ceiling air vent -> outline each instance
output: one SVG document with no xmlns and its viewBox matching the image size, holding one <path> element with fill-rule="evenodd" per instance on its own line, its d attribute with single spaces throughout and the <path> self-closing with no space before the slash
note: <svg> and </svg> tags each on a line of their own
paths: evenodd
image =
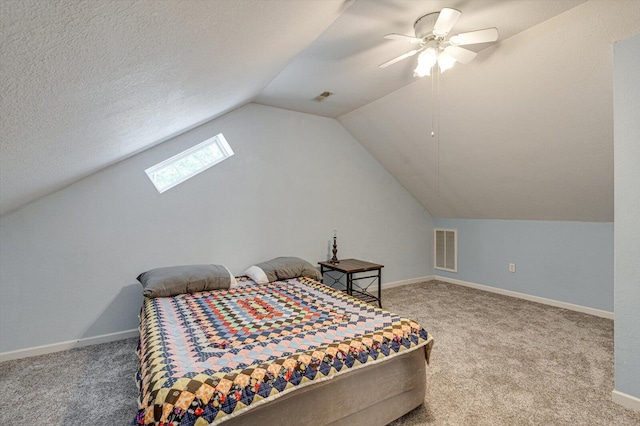
<svg viewBox="0 0 640 426">
<path fill-rule="evenodd" d="M 312 99 L 315 101 L 320 102 L 324 100 L 330 96 L 333 95 L 333 92 L 326 91 L 322 93 L 314 98 Z"/>
<path fill-rule="evenodd" d="M 434 229 L 434 268 L 452 272 L 457 272 L 457 230 L 453 229 Z"/>
</svg>

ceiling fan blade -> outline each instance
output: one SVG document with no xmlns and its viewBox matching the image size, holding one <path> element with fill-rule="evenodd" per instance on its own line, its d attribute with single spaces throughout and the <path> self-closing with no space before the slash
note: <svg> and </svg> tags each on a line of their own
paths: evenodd
<svg viewBox="0 0 640 426">
<path fill-rule="evenodd" d="M 497 41 L 498 37 L 498 32 L 497 28 L 493 27 L 494 28 L 489 28 L 455 35 L 450 38 L 450 43 L 457 46 L 474 44 Z"/>
<path fill-rule="evenodd" d="M 423 40 L 422 39 L 410 36 L 400 34 L 392 33 L 393 34 L 388 34 L 384 36 L 385 39 L 394 40 L 407 41 L 411 43 L 419 43 Z"/>
<path fill-rule="evenodd" d="M 461 14 L 459 10 L 448 8 L 443 8 L 440 13 L 436 22 L 433 29 L 433 34 L 439 37 L 443 37 L 448 34 L 459 18 Z"/>
<path fill-rule="evenodd" d="M 410 57 L 423 50 L 425 48 L 421 48 L 419 49 L 412 50 L 406 53 L 379 65 L 379 68 L 384 68 L 402 60 L 406 58 Z"/>
<path fill-rule="evenodd" d="M 457 61 L 463 64 L 466 64 L 472 61 L 476 57 L 477 53 L 460 47 L 454 46 L 449 46 L 445 48 L 444 52 L 448 55 L 452 57 Z"/>
</svg>

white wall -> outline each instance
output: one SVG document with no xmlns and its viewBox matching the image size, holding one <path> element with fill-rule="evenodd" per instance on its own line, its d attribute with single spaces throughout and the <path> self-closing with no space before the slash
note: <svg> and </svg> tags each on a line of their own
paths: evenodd
<svg viewBox="0 0 640 426">
<path fill-rule="evenodd" d="M 615 315 L 615 390 L 637 398 L 635 408 L 640 411 L 640 120 L 640 35 L 630 39 L 617 43 L 614 50 L 614 120 L 615 202 L 615 229 L 614 233 L 615 279 L 614 299 Z"/>
<path fill-rule="evenodd" d="M 384 264 L 383 282 L 432 275 L 431 254 L 432 217 L 335 119 L 332 119 L 250 104 L 85 179 L 0 218 L 0 352 L 9 351 L 136 328 L 138 312 L 142 302 L 141 287 L 134 279 L 142 271 L 161 266 L 197 263 L 222 263 L 237 275 L 253 263 L 280 255 L 296 255 L 314 262 L 326 259 L 333 229 L 338 229 L 339 257 L 356 257 Z M 235 152 L 233 157 L 160 195 L 143 172 L 148 167 L 222 131 Z"/>
</svg>

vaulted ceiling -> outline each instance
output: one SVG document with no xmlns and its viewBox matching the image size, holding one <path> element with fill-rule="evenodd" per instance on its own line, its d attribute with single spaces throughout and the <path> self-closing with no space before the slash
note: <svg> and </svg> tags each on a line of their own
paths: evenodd
<svg viewBox="0 0 640 426">
<path fill-rule="evenodd" d="M 456 0 L 258 1 L 110 1 L 100 2 L 23 0 L 0 3 L 0 94 L 2 102 L 0 160 L 0 214 L 4 214 L 208 120 L 251 101 L 335 118 L 436 217 L 610 221 L 613 215 L 612 43 L 640 32 L 640 0 L 562 0 L 552 1 Z M 430 80 L 412 78 L 415 57 L 381 70 L 377 65 L 410 49 L 409 44 L 382 39 L 388 33 L 410 34 L 416 17 L 451 6 L 464 12 L 453 32 L 496 26 L 501 33 L 498 44 L 472 46 L 481 53 L 471 64 L 456 66 L 441 76 L 439 102 L 433 103 Z M 311 100 L 324 90 L 336 93 L 320 104 Z"/>
</svg>

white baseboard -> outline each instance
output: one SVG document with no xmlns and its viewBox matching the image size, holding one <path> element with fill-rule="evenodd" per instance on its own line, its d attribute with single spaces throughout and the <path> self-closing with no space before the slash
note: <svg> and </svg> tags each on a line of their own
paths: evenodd
<svg viewBox="0 0 640 426">
<path fill-rule="evenodd" d="M 434 280 L 436 276 L 430 275 L 432 276 L 427 276 L 408 279 L 392 282 L 384 283 L 380 286 L 384 289 L 396 287 L 411 284 L 422 282 L 426 282 Z"/>
<path fill-rule="evenodd" d="M 431 281 L 436 278 L 432 275 L 431 276 L 427 276 L 414 278 L 403 280 L 385 283 L 380 284 L 383 290 L 385 289 L 417 283 Z M 371 291 L 371 293 L 377 293 L 377 288 Z"/>
<path fill-rule="evenodd" d="M 531 301 L 539 303 L 562 308 L 614 320 L 614 313 L 598 309 L 570 303 L 555 300 L 513 291 L 489 286 L 442 276 L 435 276 L 436 280 L 442 281 L 490 292 Z"/>
<path fill-rule="evenodd" d="M 640 412 L 640 398 L 615 390 L 612 390 L 612 401 L 627 408 Z"/>
<path fill-rule="evenodd" d="M 52 353 L 92 345 L 120 340 L 128 338 L 139 336 L 139 329 L 132 329 L 119 332 L 110 333 L 92 337 L 84 338 L 35 347 L 0 353 L 0 362 Z"/>
</svg>

